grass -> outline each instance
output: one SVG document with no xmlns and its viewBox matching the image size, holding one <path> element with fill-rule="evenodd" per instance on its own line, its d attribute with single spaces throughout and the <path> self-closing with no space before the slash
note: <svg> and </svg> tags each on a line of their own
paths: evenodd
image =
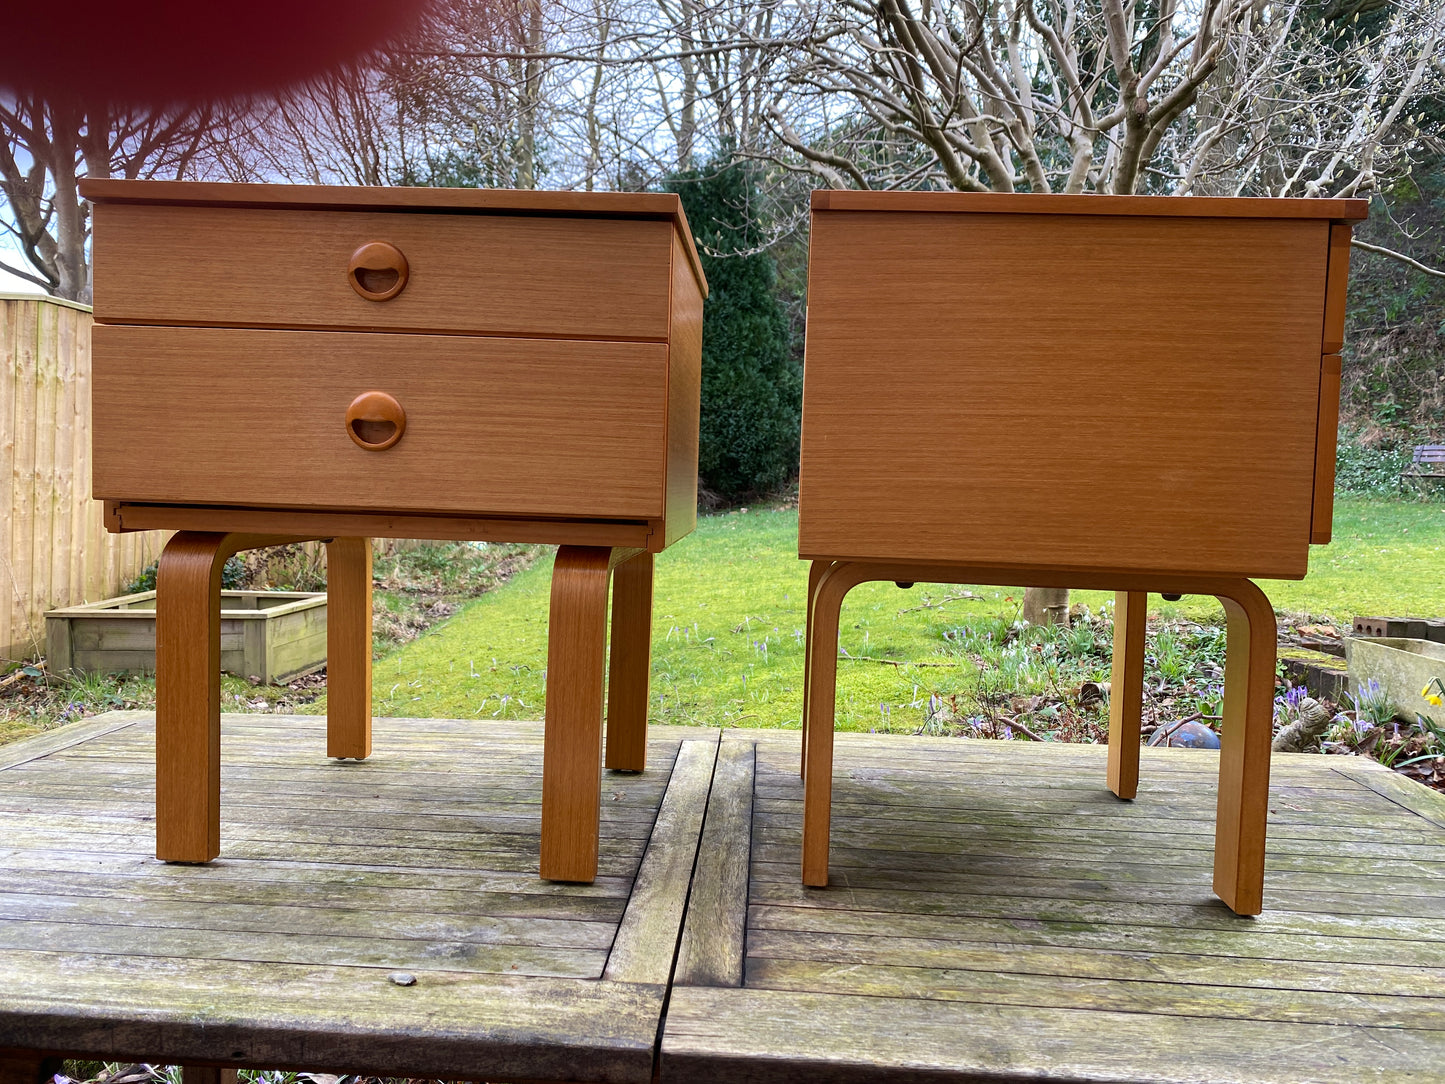
<svg viewBox="0 0 1445 1084">
<path fill-rule="evenodd" d="M 655 593 L 651 718 L 666 723 L 771 727 L 799 725 L 807 569 L 796 557 L 796 511 L 789 509 L 749 509 L 701 518 L 697 531 L 658 557 Z M 843 609 L 837 719 L 843 729 L 912 731 L 1009 710 L 1018 718 L 1019 699 L 1108 677 L 1107 624 L 1095 620 L 1071 647 L 1064 632 L 1010 633 L 1023 592 L 1011 587 L 924 585 L 903 592 L 891 584 L 869 584 L 852 591 Z M 379 662 L 374 668 L 376 714 L 494 718 L 541 718 L 543 710 L 550 561 L 544 560 Z M 1355 614 L 1445 614 L 1445 505 L 1342 497 L 1337 504 L 1333 545 L 1313 552 L 1309 579 L 1263 583 L 1278 609 L 1348 622 Z M 1222 624 L 1222 609 L 1210 598 L 1161 604 L 1155 595 L 1159 616 L 1175 624 L 1150 642 L 1153 665 L 1165 679 L 1209 667 L 1218 636 L 1195 627 Z M 1073 599 L 1096 615 L 1107 614 L 1111 597 L 1101 592 L 1077 592 Z"/>
</svg>

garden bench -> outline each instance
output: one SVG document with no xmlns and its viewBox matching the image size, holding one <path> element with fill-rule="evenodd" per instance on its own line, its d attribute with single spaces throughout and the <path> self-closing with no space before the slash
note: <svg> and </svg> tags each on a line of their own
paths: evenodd
<svg viewBox="0 0 1445 1084">
<path fill-rule="evenodd" d="M 799 555 L 811 563 L 805 667 L 803 882 L 827 885 L 838 627 L 841 602 L 852 586 L 868 581 L 980 583 L 1115 590 L 1117 597 L 1107 785 L 1121 799 L 1137 794 L 1146 593 L 1215 595 L 1226 607 L 1228 636 L 1213 889 L 1238 914 L 1261 911 L 1277 635 L 1273 609 L 1252 578 L 1303 578 L 1310 544 L 1329 541 L 1350 223 L 1366 217 L 1367 201 L 817 191 L 813 199 L 799 509 Z M 931 439 L 908 438 L 925 418 Z"/>
<path fill-rule="evenodd" d="M 589 882 L 596 878 L 605 674 L 609 669 L 606 765 L 631 772 L 644 769 L 654 555 L 695 527 L 702 302 L 706 286 L 678 196 L 93 180 L 81 186 L 94 208 L 94 496 L 104 501 L 111 530 L 175 529 L 160 561 L 157 589 L 157 857 L 168 861 L 204 863 L 219 855 L 219 572 L 227 556 L 241 549 L 303 539 L 328 541 L 328 756 L 365 759 L 371 739 L 371 536 L 530 542 L 558 545 L 551 591 L 540 873 L 546 879 Z"/>
<path fill-rule="evenodd" d="M 1419 491 L 1424 491 L 1436 482 L 1445 481 L 1445 444 L 1416 445 L 1413 449 L 1411 464 L 1400 474 L 1401 485 L 1410 485 Z"/>
</svg>

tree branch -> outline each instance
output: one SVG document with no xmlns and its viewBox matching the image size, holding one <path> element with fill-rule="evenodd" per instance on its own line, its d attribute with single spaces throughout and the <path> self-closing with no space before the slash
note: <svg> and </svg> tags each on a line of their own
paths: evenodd
<svg viewBox="0 0 1445 1084">
<path fill-rule="evenodd" d="M 1352 239 L 1352 246 L 1401 262 L 1425 274 L 1435 277 L 1445 279 L 1445 271 L 1433 268 L 1403 253 L 1381 246 L 1365 242 L 1358 239 Z"/>
</svg>

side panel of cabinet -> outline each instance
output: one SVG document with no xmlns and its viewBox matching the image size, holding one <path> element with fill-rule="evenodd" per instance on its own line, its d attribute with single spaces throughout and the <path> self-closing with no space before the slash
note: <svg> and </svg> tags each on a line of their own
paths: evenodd
<svg viewBox="0 0 1445 1084">
<path fill-rule="evenodd" d="M 674 235 L 672 263 L 671 324 L 669 350 L 665 544 L 669 545 L 692 531 L 696 525 L 703 298 L 681 240 Z"/>
</svg>

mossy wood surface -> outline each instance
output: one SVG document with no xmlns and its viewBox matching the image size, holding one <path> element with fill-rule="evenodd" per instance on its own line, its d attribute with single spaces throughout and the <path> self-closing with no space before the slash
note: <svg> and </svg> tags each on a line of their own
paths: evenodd
<svg viewBox="0 0 1445 1084">
<path fill-rule="evenodd" d="M 746 814 L 734 809 L 739 790 L 714 780 L 708 825 L 720 810 L 747 840 L 733 845 L 749 855 L 744 928 L 736 943 L 738 982 L 724 965 L 676 973 L 659 1061 L 662 1082 L 935 1081 L 1361 1081 L 1435 1079 L 1445 1058 L 1445 799 L 1384 769 L 1344 757 L 1275 755 L 1264 914 L 1252 920 L 1234 915 L 1211 895 L 1211 869 L 1217 752 L 1143 749 L 1139 798 L 1123 803 L 1104 790 L 1105 758 L 1102 747 L 841 734 L 837 735 L 830 887 L 803 888 L 799 876 L 802 793 L 797 735 L 732 729 L 725 733 L 718 764 L 738 764 L 737 744 L 750 750 Z M 726 896 L 731 870 L 704 845 L 695 875 L 683 959 L 699 902 Z"/>
<path fill-rule="evenodd" d="M 153 860 L 153 715 L 126 712 L 4 748 L 0 767 L 0 985 L 0 1047 L 121 1060 L 320 1070 L 418 1078 L 648 1081 L 715 755 L 718 731 L 655 730 L 645 774 L 604 777 L 602 874 L 593 885 L 553 884 L 537 879 L 542 726 L 429 720 L 380 720 L 373 757 L 361 763 L 326 760 L 324 721 L 315 717 L 226 715 L 223 719 L 224 859 L 205 866 L 166 865 Z M 682 872 L 655 881 L 639 914 L 638 868 Z M 625 944 L 624 982 L 603 976 Z M 415 976 L 412 986 L 393 982 L 396 971 Z"/>
<path fill-rule="evenodd" d="M 1139 799 L 1123 803 L 1105 792 L 1103 747 L 839 734 L 830 888 L 799 885 L 801 785 L 796 733 L 653 727 L 647 772 L 604 776 L 601 875 L 589 886 L 537 879 L 541 725 L 442 719 L 379 719 L 375 755 L 366 762 L 327 762 L 321 718 L 230 714 L 223 719 L 224 859 L 203 867 L 158 864 L 152 855 L 153 716 L 132 711 L 103 716 L 0 749 L 0 1048 L 123 1059 L 478 1080 L 745 1081 L 1425 1081 L 1445 1062 L 1445 797 L 1358 758 L 1275 755 L 1264 914 L 1237 918 L 1210 893 L 1217 753 L 1143 749 Z"/>
</svg>

